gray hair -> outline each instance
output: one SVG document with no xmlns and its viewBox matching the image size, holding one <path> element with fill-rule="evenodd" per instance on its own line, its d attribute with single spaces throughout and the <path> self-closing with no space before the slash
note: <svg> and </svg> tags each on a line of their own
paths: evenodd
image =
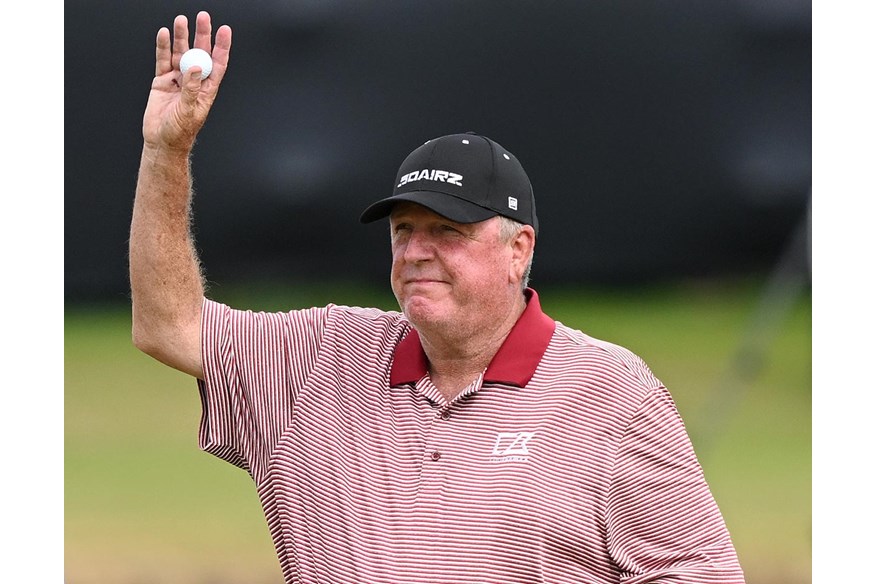
<svg viewBox="0 0 876 584">
<path fill-rule="evenodd" d="M 500 230 L 499 234 L 500 240 L 504 243 L 510 243 L 520 232 L 523 228 L 524 224 L 508 217 L 499 215 L 500 223 Z M 530 258 L 524 273 L 520 288 L 525 289 L 529 283 L 534 254 Z"/>
</svg>

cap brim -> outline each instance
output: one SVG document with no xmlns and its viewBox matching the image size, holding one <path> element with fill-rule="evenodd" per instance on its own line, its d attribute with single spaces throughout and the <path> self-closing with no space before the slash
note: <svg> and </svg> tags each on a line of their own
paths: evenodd
<svg viewBox="0 0 876 584">
<path fill-rule="evenodd" d="M 374 203 L 365 209 L 360 216 L 360 223 L 369 223 L 387 217 L 397 203 L 406 201 L 423 205 L 438 214 L 458 223 L 473 223 L 485 220 L 497 215 L 497 212 L 477 205 L 449 194 L 431 191 L 412 191 L 382 199 Z"/>
</svg>

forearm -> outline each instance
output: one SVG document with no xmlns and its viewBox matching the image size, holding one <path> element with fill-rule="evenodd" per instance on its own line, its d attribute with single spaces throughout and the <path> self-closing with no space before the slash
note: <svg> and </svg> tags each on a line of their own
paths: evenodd
<svg viewBox="0 0 876 584">
<path fill-rule="evenodd" d="M 129 261 L 132 302 L 132 334 L 134 343 L 139 349 L 166 364 L 197 377 L 202 377 L 199 341 L 200 315 L 204 293 L 203 279 L 190 228 L 192 193 L 188 151 L 164 149 L 146 145 L 142 153 L 131 226 L 129 246 Z"/>
</svg>

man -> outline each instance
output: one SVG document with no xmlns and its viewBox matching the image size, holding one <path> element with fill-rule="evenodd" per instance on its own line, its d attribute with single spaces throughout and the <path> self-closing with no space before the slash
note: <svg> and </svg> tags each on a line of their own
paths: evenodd
<svg viewBox="0 0 876 584">
<path fill-rule="evenodd" d="M 541 311 L 537 293 L 526 285 L 539 228 L 531 186 L 519 161 L 495 141 L 475 134 L 451 134 L 424 143 L 403 161 L 392 196 L 370 205 L 359 218 L 365 223 L 389 217 L 392 254 L 391 284 L 402 312 L 332 305 L 272 314 L 236 310 L 205 298 L 200 268 L 189 229 L 191 197 L 190 154 L 228 66 L 232 29 L 219 27 L 212 48 L 210 15 L 198 15 L 193 44 L 212 53 L 213 74 L 201 81 L 196 67 L 181 75 L 178 60 L 189 47 L 188 19 L 178 15 L 172 32 L 161 28 L 156 41 L 156 71 L 143 122 L 144 143 L 131 228 L 130 251 L 134 344 L 153 357 L 197 378 L 204 406 L 199 438 L 202 448 L 248 471 L 255 481 L 286 582 L 400 583 L 671 582 L 743 583 L 736 553 L 669 393 L 636 355 L 557 323 Z"/>
</svg>

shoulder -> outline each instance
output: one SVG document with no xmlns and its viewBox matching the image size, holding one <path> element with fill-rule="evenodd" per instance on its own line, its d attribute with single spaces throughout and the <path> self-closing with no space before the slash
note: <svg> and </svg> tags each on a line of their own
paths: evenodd
<svg viewBox="0 0 876 584">
<path fill-rule="evenodd" d="M 596 384 L 643 395 L 662 385 L 642 358 L 631 350 L 618 344 L 595 338 L 581 331 L 557 322 L 556 331 L 544 359 L 547 365 L 557 373 L 580 377 L 585 384 Z"/>
<path fill-rule="evenodd" d="M 281 311 L 260 311 L 233 308 L 223 303 L 205 299 L 203 313 L 205 327 L 227 325 L 234 329 L 249 330 L 276 329 L 299 330 L 308 329 L 329 332 L 336 330 L 352 330 L 359 334 L 363 334 L 370 330 L 377 332 L 402 328 L 406 331 L 410 326 L 401 313 L 373 308 L 339 305 L 331 303 L 324 306 L 318 306 Z"/>
<path fill-rule="evenodd" d="M 381 347 L 390 348 L 395 346 L 401 338 L 407 334 L 411 327 L 404 315 L 396 311 L 389 311 L 377 308 L 330 304 L 322 308 L 325 316 L 323 329 L 325 338 L 333 343 L 346 344 L 362 347 Z"/>
<path fill-rule="evenodd" d="M 377 308 L 330 304 L 319 310 L 325 310 L 328 325 L 337 326 L 350 326 L 379 329 L 384 328 L 406 327 L 410 326 L 402 313 L 395 311 L 389 311 Z"/>
</svg>

